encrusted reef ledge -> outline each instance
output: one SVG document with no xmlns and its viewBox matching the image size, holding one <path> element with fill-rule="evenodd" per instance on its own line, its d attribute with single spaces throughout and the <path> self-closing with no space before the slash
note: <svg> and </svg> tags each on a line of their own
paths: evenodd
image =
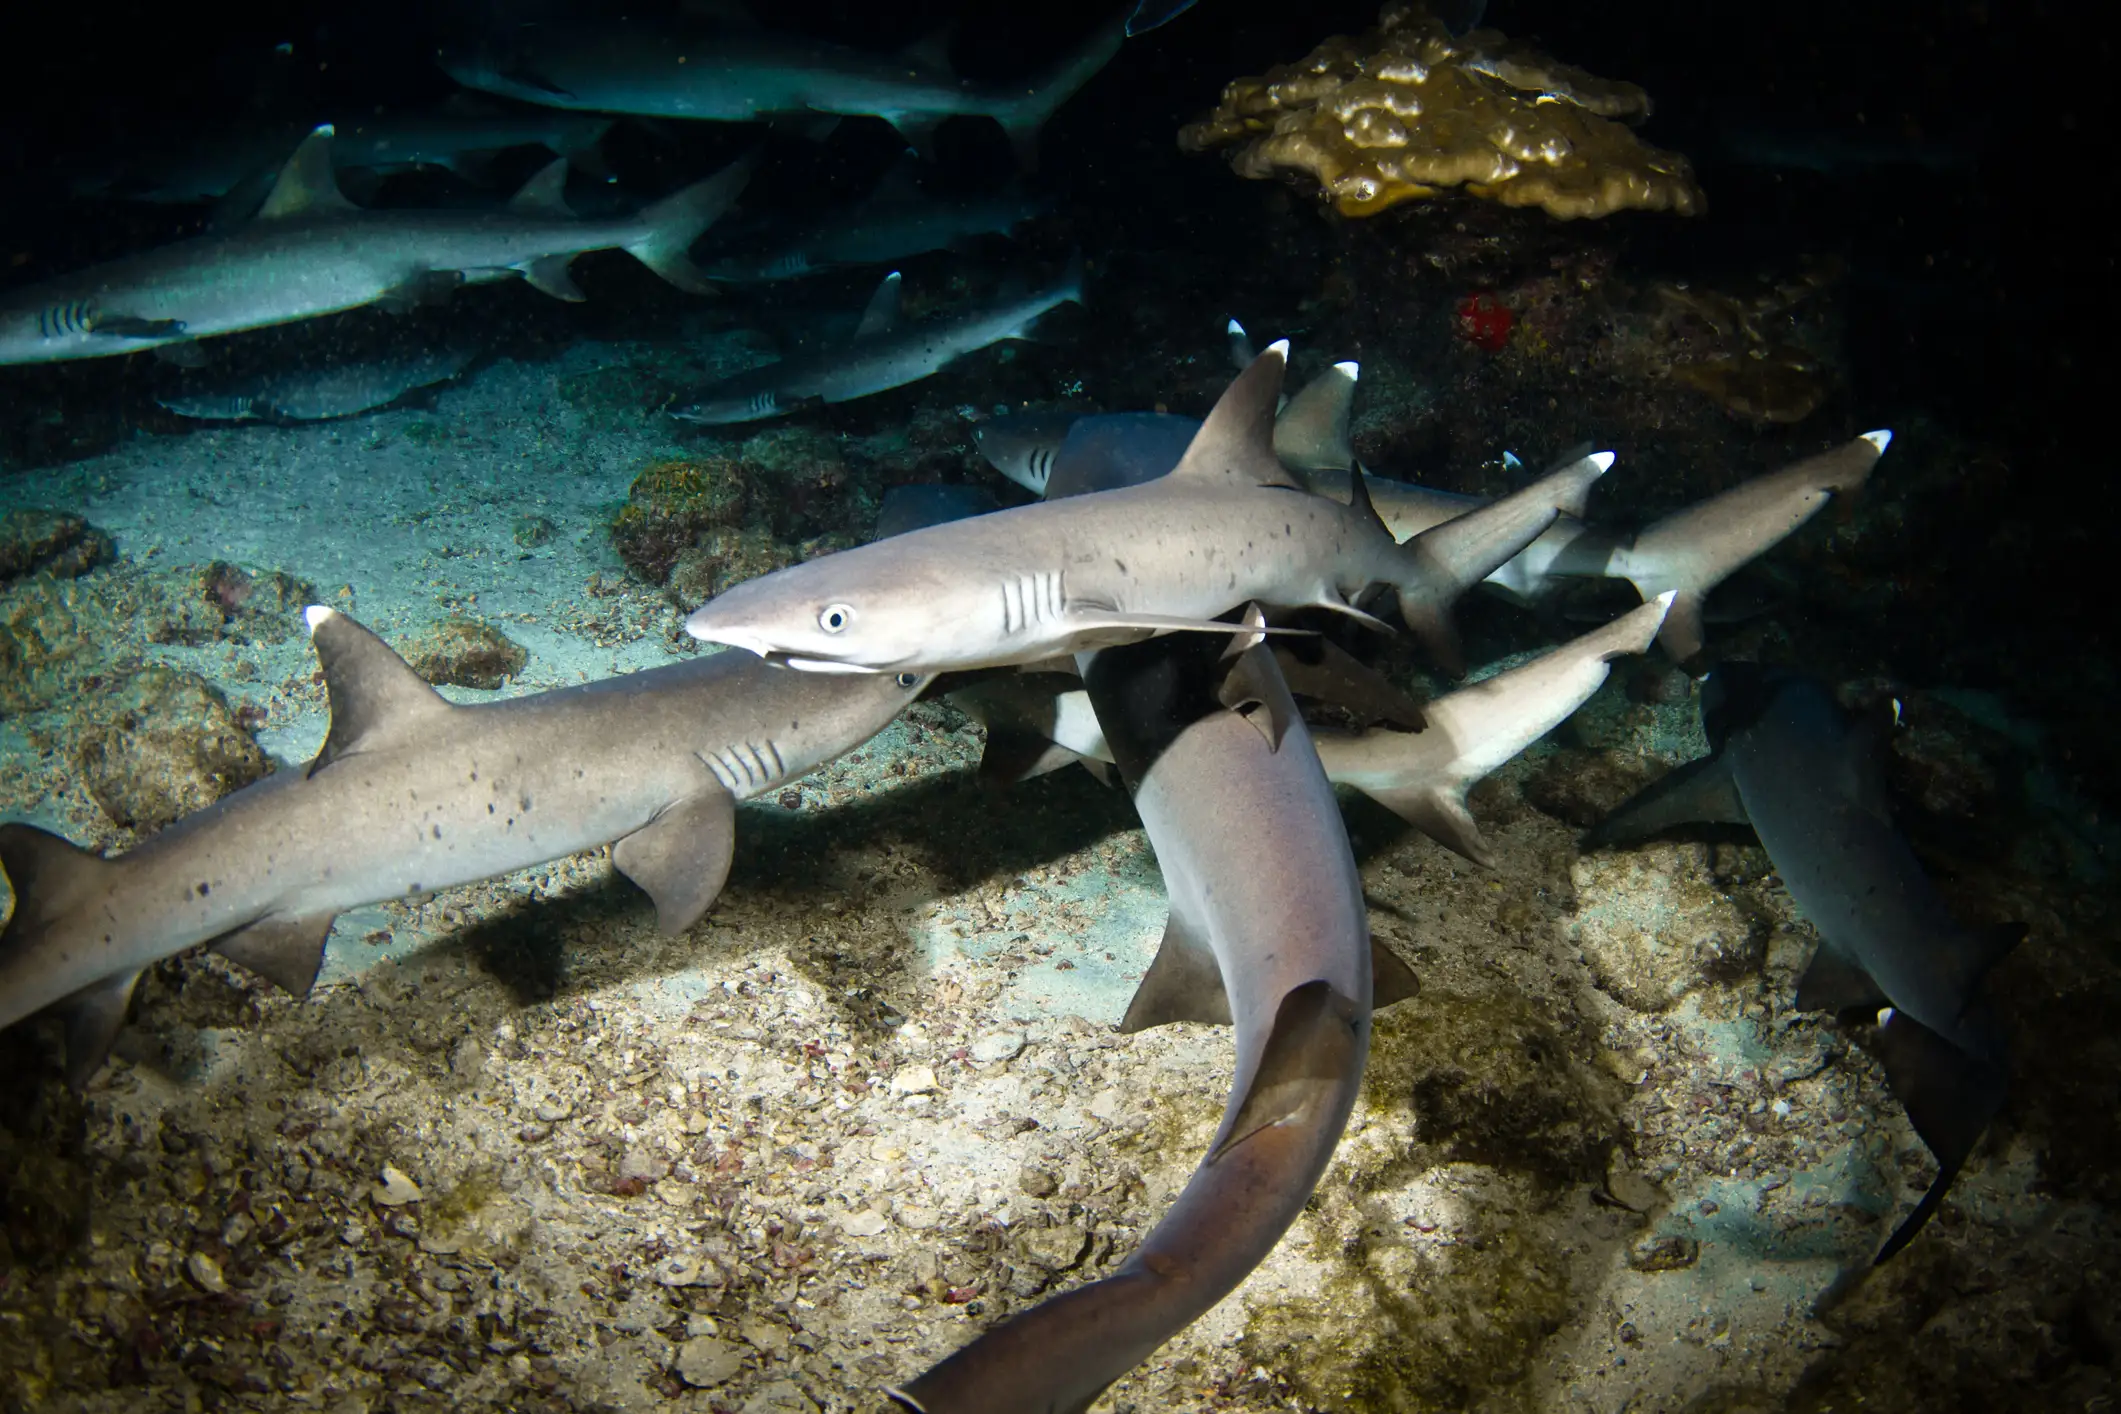
<svg viewBox="0 0 2121 1414">
<path fill-rule="evenodd" d="M 1627 208 L 1698 214 L 1706 204 L 1685 157 L 1644 144 L 1626 125 L 1650 114 L 1650 97 L 1637 85 L 1598 78 L 1487 29 L 1456 37 L 1422 6 L 1397 0 L 1383 9 L 1378 26 L 1360 38 L 1332 36 L 1299 63 L 1230 82 L 1213 114 L 1180 130 L 1179 147 L 1194 152 L 1235 144 L 1231 165 L 1248 179 L 1298 171 L 1313 176 L 1343 215 L 1364 216 L 1453 187 L 1508 206 L 1537 206 L 1558 218 L 1598 217 Z"/>
</svg>

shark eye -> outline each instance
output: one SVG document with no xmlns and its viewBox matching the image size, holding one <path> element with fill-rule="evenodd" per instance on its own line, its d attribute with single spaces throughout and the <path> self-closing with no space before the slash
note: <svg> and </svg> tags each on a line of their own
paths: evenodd
<svg viewBox="0 0 2121 1414">
<path fill-rule="evenodd" d="M 829 634 L 837 634 L 844 631 L 851 623 L 854 613 L 852 607 L 843 603 L 836 603 L 826 606 L 820 613 L 818 623 L 822 630 Z"/>
<path fill-rule="evenodd" d="M 896 674 L 895 681 L 900 688 L 910 690 L 919 684 L 921 679 L 919 674 L 907 672 Z"/>
</svg>

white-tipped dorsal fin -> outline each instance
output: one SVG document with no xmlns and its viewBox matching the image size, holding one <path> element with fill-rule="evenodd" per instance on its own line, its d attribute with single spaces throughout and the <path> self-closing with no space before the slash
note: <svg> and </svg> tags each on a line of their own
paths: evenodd
<svg viewBox="0 0 2121 1414">
<path fill-rule="evenodd" d="M 310 768 L 311 775 L 348 753 L 378 749 L 407 739 L 415 732 L 455 709 L 391 649 L 365 626 L 327 606 L 312 605 L 303 612 L 325 680 L 331 719 L 324 746 Z"/>
<path fill-rule="evenodd" d="M 564 190 L 569 167 L 568 159 L 562 157 L 554 160 L 538 171 L 509 201 L 508 209 L 519 214 L 567 217 L 572 215 L 564 200 Z"/>
<path fill-rule="evenodd" d="M 872 337 L 886 333 L 896 327 L 901 307 L 901 272 L 893 271 L 884 277 L 870 299 L 855 333 L 857 339 Z"/>
<path fill-rule="evenodd" d="M 1225 331 L 1229 352 L 1233 365 L 1240 370 L 1249 367 L 1257 356 L 1251 338 L 1239 320 L 1232 316 L 1227 320 Z"/>
<path fill-rule="evenodd" d="M 1888 449 L 1894 434 L 1888 429 L 1879 429 L 1861 435 L 1861 439 L 1871 443 L 1881 455 Z"/>
<path fill-rule="evenodd" d="M 331 145 L 335 129 L 329 124 L 316 127 L 301 143 L 283 167 L 256 218 L 261 221 L 332 212 L 357 210 L 338 188 L 332 170 Z"/>
<path fill-rule="evenodd" d="M 1286 366 L 1288 343 L 1284 339 L 1269 346 L 1229 386 L 1210 413 L 1169 478 L 1173 482 L 1233 481 L 1240 484 L 1280 486 L 1300 489 L 1300 482 L 1280 461 L 1274 450 L 1275 416 Z"/>
<path fill-rule="evenodd" d="M 1300 472 L 1350 470 L 1355 465 L 1349 430 L 1358 365 L 1341 362 L 1318 376 L 1287 401 L 1276 421 L 1273 440 L 1276 453 L 1287 466 Z"/>
</svg>

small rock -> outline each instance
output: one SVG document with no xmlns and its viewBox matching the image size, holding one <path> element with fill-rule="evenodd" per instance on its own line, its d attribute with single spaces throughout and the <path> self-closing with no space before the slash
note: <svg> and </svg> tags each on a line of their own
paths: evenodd
<svg viewBox="0 0 2121 1414">
<path fill-rule="evenodd" d="M 222 694 L 199 676 L 154 663 L 120 684 L 95 695 L 74 750 L 76 767 L 90 796 L 113 822 L 148 835 L 272 773 L 272 763 L 232 712 Z"/>
<path fill-rule="evenodd" d="M 875 1237 L 885 1231 L 890 1224 L 889 1219 L 882 1213 L 870 1209 L 848 1215 L 839 1220 L 838 1225 L 844 1235 L 857 1238 Z"/>
<path fill-rule="evenodd" d="M 1011 1031 L 987 1032 L 975 1039 L 970 1048 L 971 1059 L 976 1063 L 985 1065 L 999 1063 L 1013 1058 L 1024 1050 L 1025 1038 L 1021 1032 Z"/>
<path fill-rule="evenodd" d="M 547 1096 L 539 1099 L 535 1104 L 533 1110 L 534 1117 L 539 1121 L 549 1124 L 560 1122 L 570 1117 L 573 1111 L 572 1103 L 563 1096 Z"/>
<path fill-rule="evenodd" d="M 518 547 L 529 548 L 548 543 L 556 532 L 556 525 L 548 518 L 541 515 L 518 516 L 512 523 L 512 536 Z"/>
<path fill-rule="evenodd" d="M 1612 1151 L 1607 1164 L 1604 1187 L 1605 1195 L 1615 1203 L 1636 1213 L 1648 1212 L 1662 1203 L 1662 1196 L 1658 1189 L 1631 1166 L 1624 1151 L 1617 1148 Z"/>
<path fill-rule="evenodd" d="M 59 578 L 75 578 L 98 564 L 114 558 L 115 548 L 110 536 L 74 514 L 37 509 L 16 509 L 0 514 L 0 582 L 13 579 L 41 570 Z"/>
<path fill-rule="evenodd" d="M 779 1354 L 788 1348 L 790 1334 L 786 1328 L 754 1317 L 746 1317 L 739 1322 L 737 1332 L 741 1339 L 758 1349 L 770 1354 Z"/>
<path fill-rule="evenodd" d="M 688 1339 L 679 1347 L 675 1370 L 680 1380 L 693 1388 L 710 1388 L 726 1382 L 743 1369 L 743 1356 L 727 1342 L 715 1336 L 704 1335 Z"/>
<path fill-rule="evenodd" d="M 1048 1228 L 1027 1228 L 1017 1236 L 1018 1250 L 1030 1261 L 1050 1271 L 1062 1271 L 1074 1267 L 1085 1254 L 1089 1245 L 1089 1234 L 1080 1226 L 1067 1225 Z"/>
<path fill-rule="evenodd" d="M 938 1087 L 937 1078 L 932 1067 L 925 1065 L 911 1065 L 900 1068 L 893 1076 L 890 1082 L 890 1088 L 893 1093 L 904 1095 L 915 1095 L 933 1093 Z"/>
<path fill-rule="evenodd" d="M 668 1164 L 656 1154 L 643 1149 L 633 1148 L 626 1151 L 622 1157 L 616 1175 L 620 1181 L 632 1181 L 644 1184 L 657 1182 L 668 1173 Z"/>
<path fill-rule="evenodd" d="M 1692 1266 L 1698 1258 L 1699 1244 L 1693 1239 L 1671 1235 L 1651 1235 L 1640 1240 L 1630 1248 L 1627 1259 L 1630 1267 L 1645 1273 L 1679 1270 Z"/>
<path fill-rule="evenodd" d="M 381 1171 L 381 1183 L 371 1190 L 371 1198 L 378 1206 L 397 1207 L 420 1201 L 423 1195 L 418 1185 L 407 1175 L 394 1165 L 386 1164 Z"/>
<path fill-rule="evenodd" d="M 1036 1165 L 1026 1164 L 1021 1169 L 1018 1178 L 1018 1187 L 1021 1192 L 1035 1198 L 1050 1198 L 1058 1189 L 1057 1177 Z"/>
<path fill-rule="evenodd" d="M 487 623 L 456 616 L 438 625 L 406 645 L 403 656 L 420 676 L 435 685 L 451 685 L 495 691 L 527 664 L 528 652 Z"/>
<path fill-rule="evenodd" d="M 228 1285 L 223 1271 L 217 1260 L 205 1252 L 193 1252 L 187 1260 L 186 1269 L 193 1282 L 207 1293 L 217 1295 L 227 1293 Z"/>
<path fill-rule="evenodd" d="M 672 1288 L 694 1287 L 720 1285 L 722 1278 L 720 1268 L 712 1259 L 701 1254 L 679 1254 L 667 1258 L 654 1269 L 653 1277 L 658 1284 Z"/>
<path fill-rule="evenodd" d="M 1092 1117 L 1109 1122 L 1118 1116 L 1123 1102 L 1120 1091 L 1115 1088 L 1107 1088 L 1094 1095 L 1086 1107 L 1087 1111 Z"/>
<path fill-rule="evenodd" d="M 941 1213 L 938 1208 L 920 1204 L 901 1203 L 895 1209 L 894 1216 L 902 1226 L 915 1230 L 927 1230 L 935 1228 L 940 1223 Z"/>
<path fill-rule="evenodd" d="M 711 1125 L 707 1116 L 696 1110 L 687 1114 L 683 1122 L 683 1129 L 689 1135 L 697 1135 L 705 1133 Z"/>
</svg>

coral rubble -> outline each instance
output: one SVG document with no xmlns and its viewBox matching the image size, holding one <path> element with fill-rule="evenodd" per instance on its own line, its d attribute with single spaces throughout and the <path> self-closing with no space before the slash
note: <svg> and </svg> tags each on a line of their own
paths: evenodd
<svg viewBox="0 0 2121 1414">
<path fill-rule="evenodd" d="M 1180 131 L 1180 148 L 1193 152 L 1235 144 L 1231 164 L 1243 177 L 1262 178 L 1281 172 L 1308 172 L 1345 216 L 1363 216 L 1453 187 L 1509 206 L 1536 206 L 1559 218 L 1597 217 L 1628 208 L 1698 213 L 1705 203 L 1685 158 L 1645 144 L 1617 119 L 1639 119 L 1649 113 L 1649 98 L 1637 86 L 1596 78 L 1486 29 L 1455 39 L 1440 20 L 1415 3 L 1387 4 L 1377 27 L 1359 39 L 1336 35 L 1300 62 L 1229 83 L 1215 112 Z"/>
</svg>

